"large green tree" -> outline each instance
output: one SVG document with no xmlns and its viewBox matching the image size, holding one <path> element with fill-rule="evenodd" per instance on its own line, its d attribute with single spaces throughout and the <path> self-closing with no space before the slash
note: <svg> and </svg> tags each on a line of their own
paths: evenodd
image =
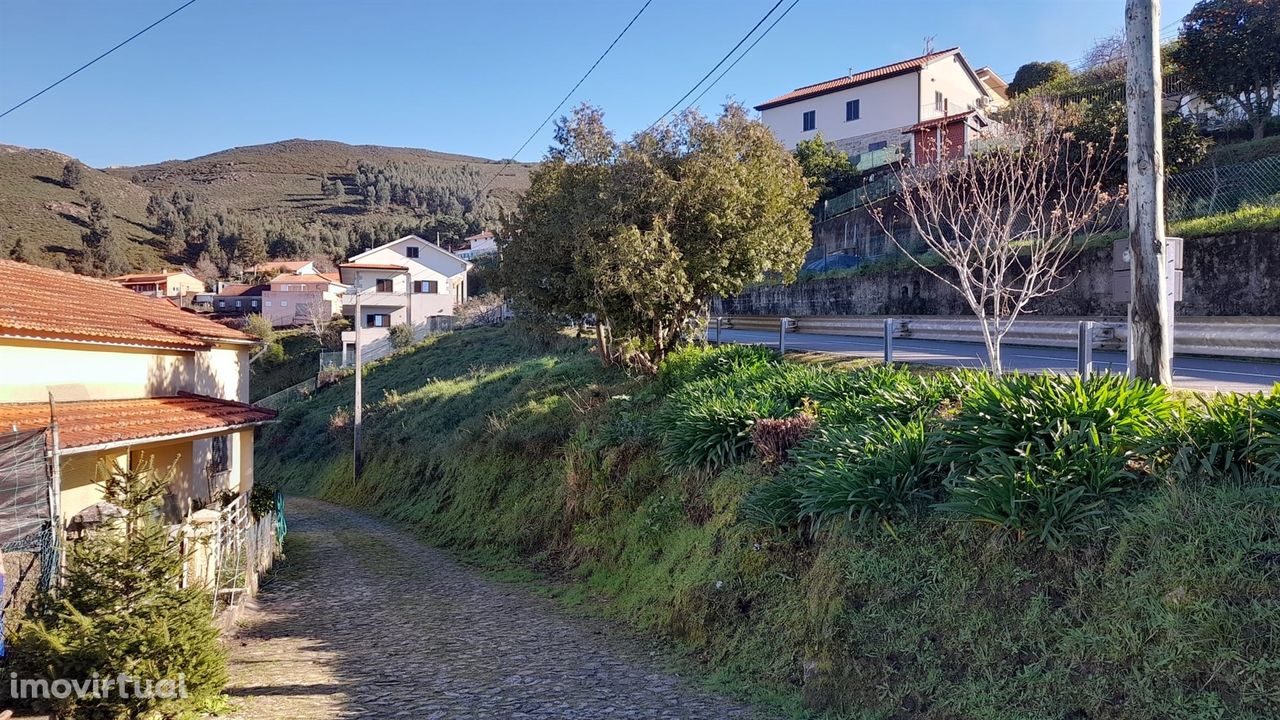
<svg viewBox="0 0 1280 720">
<path fill-rule="evenodd" d="M 622 360 L 650 368 L 676 344 L 689 321 L 704 311 L 710 298 L 732 294 L 769 272 L 793 278 L 812 240 L 808 211 L 818 195 L 806 180 L 798 162 L 740 105 L 729 105 L 715 121 L 688 112 L 670 124 L 617 143 L 597 108 L 583 106 L 557 123 L 556 144 L 532 176 L 532 183 L 503 235 L 501 281 L 510 298 L 526 311 L 561 317 L 595 316 L 600 353 L 606 361 Z"/>
<path fill-rule="evenodd" d="M 109 277 L 127 272 L 130 267 L 124 240 L 113 231 L 109 221 L 112 214 L 101 197 L 82 192 L 82 200 L 88 208 L 87 229 L 82 235 L 83 248 L 78 269 L 83 274 L 101 277 Z"/>
<path fill-rule="evenodd" d="M 1044 62 L 1035 61 L 1027 63 L 1018 68 L 1013 79 L 1009 84 L 1008 91 L 1011 96 L 1017 96 L 1027 92 L 1032 89 L 1051 82 L 1065 79 L 1071 77 L 1071 70 L 1065 62 L 1055 60 Z"/>
<path fill-rule="evenodd" d="M 1201 0 L 1184 19 L 1179 43 L 1171 55 L 1190 87 L 1207 100 L 1238 108 L 1249 122 L 1255 140 L 1264 137 L 1266 122 L 1275 110 L 1280 90 L 1280 3 L 1275 0 Z"/>
<path fill-rule="evenodd" d="M 793 152 L 802 169 L 805 176 L 813 187 L 818 190 L 818 203 L 852 190 L 858 177 L 858 171 L 851 163 L 848 155 L 828 143 L 819 132 L 815 137 L 798 142 Z"/>
</svg>

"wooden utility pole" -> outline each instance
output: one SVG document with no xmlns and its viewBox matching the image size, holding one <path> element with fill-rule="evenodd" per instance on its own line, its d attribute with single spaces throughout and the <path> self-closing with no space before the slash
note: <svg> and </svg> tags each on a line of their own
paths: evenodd
<svg viewBox="0 0 1280 720">
<path fill-rule="evenodd" d="M 1129 375 L 1166 385 L 1172 383 L 1172 305 L 1169 289 L 1164 218 L 1162 132 L 1162 93 L 1159 37 L 1160 14 L 1159 0 L 1126 0 L 1126 97 L 1128 128 L 1129 243 L 1131 276 L 1131 299 L 1129 309 Z"/>
<path fill-rule="evenodd" d="M 360 273 L 357 269 L 355 276 L 354 288 L 355 294 L 355 307 L 354 330 L 355 343 L 354 354 L 355 376 L 353 434 L 354 477 L 357 481 L 361 478 L 363 467 L 362 434 L 362 356 L 361 336 L 362 314 L 360 278 Z"/>
</svg>

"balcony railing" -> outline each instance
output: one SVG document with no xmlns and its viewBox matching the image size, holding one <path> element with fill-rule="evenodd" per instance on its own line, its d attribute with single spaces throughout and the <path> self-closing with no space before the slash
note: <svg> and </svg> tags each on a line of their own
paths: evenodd
<svg viewBox="0 0 1280 720">
<path fill-rule="evenodd" d="M 892 175 L 868 183 L 847 193 L 831 198 L 823 203 L 823 219 L 828 219 L 887 197 L 897 190 L 897 180 Z"/>
<path fill-rule="evenodd" d="M 859 172 L 865 172 L 895 163 L 901 162 L 904 158 L 903 146 L 897 145 L 857 154 L 850 157 L 850 161 Z"/>
</svg>

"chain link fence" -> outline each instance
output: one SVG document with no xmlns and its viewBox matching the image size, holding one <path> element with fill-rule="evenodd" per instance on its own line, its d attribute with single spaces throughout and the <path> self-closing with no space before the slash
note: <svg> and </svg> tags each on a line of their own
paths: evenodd
<svg viewBox="0 0 1280 720">
<path fill-rule="evenodd" d="M 1271 156 L 1247 163 L 1198 169 L 1169 176 L 1165 187 L 1167 220 L 1183 220 L 1232 212 L 1248 205 L 1280 205 L 1280 156 Z"/>
<path fill-rule="evenodd" d="M 3 555 L 3 586 L 0 590 L 0 613 L 7 615 L 14 611 L 19 616 L 38 591 L 47 590 L 53 582 L 57 571 L 58 555 L 55 515 L 55 499 L 52 495 L 52 482 L 46 457 L 46 430 L 42 429 L 0 433 L 0 551 Z"/>
</svg>

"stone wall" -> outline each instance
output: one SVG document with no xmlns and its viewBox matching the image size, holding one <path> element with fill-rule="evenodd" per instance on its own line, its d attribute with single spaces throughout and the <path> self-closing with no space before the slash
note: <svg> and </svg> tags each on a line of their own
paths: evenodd
<svg viewBox="0 0 1280 720">
<path fill-rule="evenodd" d="M 753 287 L 737 296 L 716 302 L 717 315 L 968 315 L 970 309 L 954 290 L 921 269 L 911 268 L 902 270 L 870 271 L 855 276 L 800 282 L 789 286 L 775 285 Z M 1184 295 L 1175 312 L 1188 316 L 1280 316 L 1280 232 L 1259 232 L 1187 240 L 1184 249 Z M 1037 302 L 1033 311 L 1046 316 L 1124 317 L 1127 307 L 1112 300 L 1111 248 L 1086 251 L 1070 268 L 1075 279 L 1066 290 Z"/>
</svg>

